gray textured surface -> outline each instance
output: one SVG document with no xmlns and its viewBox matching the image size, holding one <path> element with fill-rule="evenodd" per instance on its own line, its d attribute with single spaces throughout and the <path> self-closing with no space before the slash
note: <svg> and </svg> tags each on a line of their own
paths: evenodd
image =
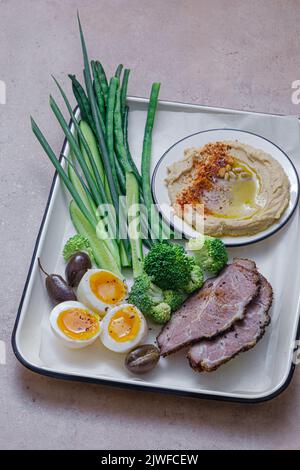
<svg viewBox="0 0 300 470">
<path fill-rule="evenodd" d="M 297 369 L 292 385 L 283 395 L 269 403 L 252 406 L 204 401 L 131 391 L 122 391 L 100 386 L 63 382 L 38 376 L 24 369 L 16 360 L 10 348 L 10 336 L 37 232 L 45 205 L 53 173 L 52 167 L 43 156 L 30 131 L 28 115 L 33 114 L 47 133 L 56 150 L 60 149 L 62 137 L 48 109 L 48 94 L 55 91 L 50 75 L 54 74 L 66 85 L 66 73 L 80 73 L 82 67 L 76 21 L 76 8 L 79 7 L 86 33 L 91 56 L 102 58 L 109 70 L 122 60 L 133 69 L 129 93 L 142 96 L 147 94 L 152 80 L 162 81 L 161 98 L 271 112 L 298 114 L 300 108 L 291 103 L 291 82 L 300 78 L 298 40 L 300 9 L 300 1 L 220 0 L 163 0 L 98 0 L 1 0 L 0 5 L 0 78 L 7 84 L 7 105 L 0 105 L 0 116 L 1 286 L 1 309 L 0 340 L 7 342 L 7 366 L 0 365 L 0 448 L 59 448 L 152 448 L 196 449 L 235 448 L 300 448 L 300 375 Z"/>
</svg>

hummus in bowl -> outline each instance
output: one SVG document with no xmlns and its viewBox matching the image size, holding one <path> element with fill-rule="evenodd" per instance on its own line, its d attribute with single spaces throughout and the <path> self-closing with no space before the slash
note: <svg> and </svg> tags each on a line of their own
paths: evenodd
<svg viewBox="0 0 300 470">
<path fill-rule="evenodd" d="M 239 141 L 224 140 L 207 144 L 200 148 L 189 148 L 184 150 L 184 158 L 174 163 L 169 166 L 166 181 L 170 202 L 176 214 L 196 230 L 193 213 L 198 213 L 204 217 L 203 229 L 205 234 L 218 237 L 229 236 L 235 237 L 253 235 L 265 230 L 279 220 L 288 206 L 290 199 L 290 182 L 280 163 L 269 154 Z"/>
</svg>

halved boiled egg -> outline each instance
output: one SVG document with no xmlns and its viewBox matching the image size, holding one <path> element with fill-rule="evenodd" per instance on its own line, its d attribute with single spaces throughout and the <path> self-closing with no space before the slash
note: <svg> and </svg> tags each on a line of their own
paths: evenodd
<svg viewBox="0 0 300 470">
<path fill-rule="evenodd" d="M 101 269 L 89 269 L 80 281 L 77 292 L 77 296 L 78 300 L 86 305 L 101 316 L 105 315 L 108 308 L 112 307 L 123 301 L 127 293 L 127 288 L 124 282 L 117 276 L 111 272 Z"/>
<path fill-rule="evenodd" d="M 75 349 L 83 348 L 93 343 L 100 334 L 101 330 L 99 315 L 94 313 L 81 303 L 76 301 L 66 301 L 59 304 L 51 311 L 50 318 L 50 323 L 53 330 L 60 340 L 62 340 L 66 346 Z"/>
<path fill-rule="evenodd" d="M 102 322 L 101 339 L 104 345 L 109 349 L 115 352 L 124 353 L 129 351 L 142 342 L 146 336 L 148 331 L 147 323 L 142 313 L 133 304 L 123 304 L 113 308 L 107 313 Z"/>
</svg>

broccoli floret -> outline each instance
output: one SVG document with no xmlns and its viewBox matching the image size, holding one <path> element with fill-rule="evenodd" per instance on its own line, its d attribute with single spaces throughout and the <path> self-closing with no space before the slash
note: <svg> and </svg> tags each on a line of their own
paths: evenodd
<svg viewBox="0 0 300 470">
<path fill-rule="evenodd" d="M 87 252 L 92 262 L 94 258 L 92 250 L 90 244 L 89 240 L 85 237 L 79 234 L 77 234 L 68 239 L 64 246 L 63 251 L 63 256 L 66 262 L 67 261 L 68 261 L 71 256 L 75 253 L 79 251 Z"/>
<path fill-rule="evenodd" d="M 172 312 L 176 311 L 183 304 L 187 297 L 188 296 L 184 293 L 180 291 L 176 291 L 168 289 L 170 290 L 164 290 L 164 300 L 170 307 Z"/>
<path fill-rule="evenodd" d="M 136 278 L 129 294 L 128 301 L 140 309 L 142 313 L 151 318 L 154 322 L 161 323 L 165 323 L 170 319 L 171 313 L 171 308 L 164 300 L 163 290 L 161 289 L 153 283 L 151 278 L 145 272 L 142 275 Z"/>
<path fill-rule="evenodd" d="M 158 305 L 152 308 L 152 317 L 153 321 L 160 324 L 164 324 L 170 320 L 171 316 L 171 310 L 170 306 L 166 303 L 163 302 Z"/>
<path fill-rule="evenodd" d="M 190 259 L 194 262 L 190 263 L 192 264 L 191 278 L 189 282 L 185 287 L 185 291 L 189 294 L 202 287 L 202 286 L 204 282 L 204 273 L 202 268 L 196 264 L 195 263 L 193 259 L 192 258 Z"/>
<path fill-rule="evenodd" d="M 187 249 L 192 252 L 196 263 L 203 268 L 203 270 L 213 274 L 218 274 L 221 269 L 225 266 L 228 261 L 228 256 L 226 248 L 222 240 L 208 236 L 203 235 L 195 239 L 190 240 L 187 245 Z"/>
<path fill-rule="evenodd" d="M 161 242 L 155 244 L 145 257 L 144 262 L 144 270 L 148 275 L 152 277 L 154 283 L 161 288 L 166 290 L 169 289 L 179 290 L 189 283 L 192 268 L 188 257 L 185 252 L 183 246 Z"/>
</svg>

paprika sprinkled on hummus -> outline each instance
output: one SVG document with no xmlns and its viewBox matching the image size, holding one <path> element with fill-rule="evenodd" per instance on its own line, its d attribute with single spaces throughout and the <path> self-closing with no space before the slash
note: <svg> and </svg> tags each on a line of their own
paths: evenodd
<svg viewBox="0 0 300 470">
<path fill-rule="evenodd" d="M 169 166 L 166 182 L 171 203 L 175 214 L 197 230 L 204 231 L 205 235 L 217 236 L 239 236 L 255 234 L 266 229 L 280 219 L 289 203 L 290 195 L 290 182 L 280 163 L 271 156 L 263 151 L 237 141 L 221 141 L 207 144 L 200 148 L 192 148 L 184 150 L 184 158 Z M 201 215 L 203 223 L 197 226 L 195 214 Z"/>
<path fill-rule="evenodd" d="M 180 193 L 178 195 L 175 202 L 181 206 L 188 204 L 199 204 L 201 200 L 204 191 L 209 191 L 213 186 L 215 181 L 218 176 L 224 176 L 227 167 L 229 171 L 234 161 L 228 152 L 230 148 L 229 146 L 221 142 L 214 143 L 210 143 L 204 146 L 199 152 L 195 154 L 193 163 L 195 168 L 193 178 L 190 185 Z"/>
</svg>

